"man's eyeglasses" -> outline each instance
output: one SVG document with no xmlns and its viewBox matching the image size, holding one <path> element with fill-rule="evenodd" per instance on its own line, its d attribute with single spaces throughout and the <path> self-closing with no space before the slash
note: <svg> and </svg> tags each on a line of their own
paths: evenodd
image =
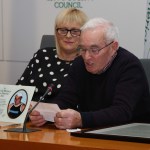
<svg viewBox="0 0 150 150">
<path fill-rule="evenodd" d="M 78 50 L 80 51 L 80 53 L 84 55 L 86 53 L 87 49 L 91 55 L 97 55 L 99 52 L 100 51 L 113 43 L 115 41 L 113 41 L 103 47 L 101 48 L 95 46 L 88 48 L 90 49 L 79 47 L 78 46 Z"/>
<path fill-rule="evenodd" d="M 71 30 L 64 28 L 57 28 L 56 30 L 58 33 L 59 34 L 63 36 L 65 36 L 69 33 L 67 32 L 70 32 L 71 36 L 76 37 L 76 36 L 80 36 L 81 34 L 81 30 L 79 29 L 69 29 Z"/>
</svg>

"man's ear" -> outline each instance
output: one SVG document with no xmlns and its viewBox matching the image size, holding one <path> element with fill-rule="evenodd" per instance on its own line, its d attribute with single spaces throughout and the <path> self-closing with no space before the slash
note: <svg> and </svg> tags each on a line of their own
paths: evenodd
<svg viewBox="0 0 150 150">
<path fill-rule="evenodd" d="M 117 41 L 114 41 L 112 44 L 112 46 L 113 50 L 117 51 L 119 44 Z"/>
</svg>

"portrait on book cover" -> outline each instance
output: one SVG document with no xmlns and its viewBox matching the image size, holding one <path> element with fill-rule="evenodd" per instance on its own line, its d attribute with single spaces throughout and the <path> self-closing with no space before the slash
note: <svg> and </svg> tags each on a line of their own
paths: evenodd
<svg viewBox="0 0 150 150">
<path fill-rule="evenodd" d="M 28 97 L 27 92 L 23 89 L 21 89 L 19 90 L 13 94 L 8 104 L 7 111 L 9 118 L 13 119 L 17 118 L 22 114 L 25 109 L 28 99 Z"/>
</svg>

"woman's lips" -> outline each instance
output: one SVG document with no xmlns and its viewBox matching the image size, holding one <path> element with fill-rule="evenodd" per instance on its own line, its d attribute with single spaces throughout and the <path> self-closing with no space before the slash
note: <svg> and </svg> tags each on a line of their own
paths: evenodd
<svg viewBox="0 0 150 150">
<path fill-rule="evenodd" d="M 74 42 L 68 41 L 63 41 L 67 44 L 72 44 Z"/>
</svg>

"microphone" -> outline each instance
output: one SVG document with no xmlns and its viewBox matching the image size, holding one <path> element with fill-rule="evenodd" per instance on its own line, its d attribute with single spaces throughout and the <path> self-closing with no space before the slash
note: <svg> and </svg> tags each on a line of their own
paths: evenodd
<svg viewBox="0 0 150 150">
<path fill-rule="evenodd" d="M 42 97 L 40 97 L 40 98 L 37 102 L 28 112 L 26 116 L 23 124 L 23 128 L 11 128 L 3 131 L 10 132 L 17 132 L 26 133 L 40 131 L 40 129 L 30 129 L 26 127 L 27 120 L 29 117 L 29 116 L 32 112 L 43 99 L 44 101 L 45 96 L 50 92 L 51 92 L 50 95 L 51 95 L 54 85 L 52 84 L 50 84 L 50 87 L 49 85 L 46 91 Z"/>
</svg>

